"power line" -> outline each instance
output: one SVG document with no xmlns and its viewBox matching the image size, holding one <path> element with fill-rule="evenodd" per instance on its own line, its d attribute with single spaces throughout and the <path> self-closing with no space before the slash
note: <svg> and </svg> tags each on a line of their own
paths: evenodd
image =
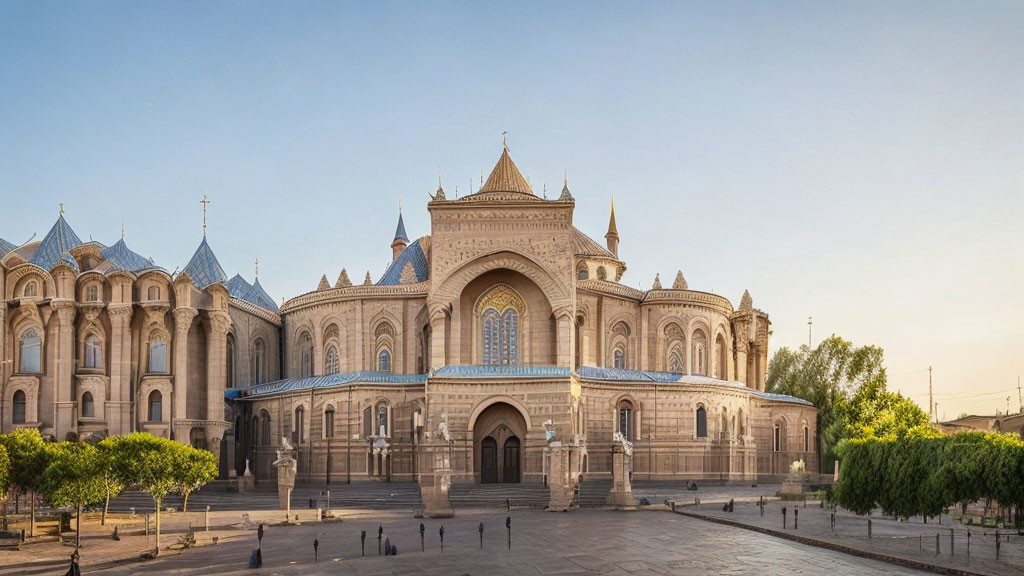
<svg viewBox="0 0 1024 576">
<path fill-rule="evenodd" d="M 892 377 L 920 373 L 930 371 L 932 367 L 927 367 L 929 368 L 925 368 L 917 370 L 892 374 L 887 374 L 888 377 Z"/>
</svg>

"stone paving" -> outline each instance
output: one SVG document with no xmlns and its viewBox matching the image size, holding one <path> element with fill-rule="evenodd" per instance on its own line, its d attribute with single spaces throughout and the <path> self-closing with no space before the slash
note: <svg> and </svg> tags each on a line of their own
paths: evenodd
<svg viewBox="0 0 1024 576">
<path fill-rule="evenodd" d="M 941 525 L 930 519 L 927 525 L 919 518 L 902 522 L 878 516 L 872 516 L 871 539 L 868 538 L 868 519 L 842 510 L 837 511 L 835 532 L 831 531 L 829 510 L 820 508 L 818 502 L 808 502 L 805 509 L 802 503 L 774 501 L 767 503 L 763 517 L 757 505 L 750 502 L 736 502 L 733 513 L 723 512 L 721 502 L 711 503 L 702 498 L 702 504 L 696 508 L 689 499 L 686 507 L 678 506 L 680 512 L 719 518 L 757 528 L 778 531 L 828 544 L 847 546 L 860 550 L 919 561 L 938 566 L 982 574 L 1024 576 L 1024 537 L 1014 531 L 1009 537 L 1006 530 L 1001 530 L 1000 559 L 995 560 L 995 528 L 966 527 L 945 516 Z M 782 507 L 787 507 L 787 529 L 783 530 Z M 794 510 L 799 512 L 799 529 L 794 529 Z M 970 557 L 967 553 L 968 530 L 971 534 Z M 938 536 L 938 554 L 936 554 L 936 533 Z M 950 536 L 952 531 L 953 540 L 952 555 Z"/>
<path fill-rule="evenodd" d="M 466 512 L 448 520 L 422 520 L 426 528 L 426 552 L 420 552 L 419 521 L 402 514 L 376 514 L 373 518 L 353 519 L 338 523 L 316 523 L 267 529 L 263 544 L 264 568 L 251 571 L 245 566 L 257 539 L 254 532 L 221 533 L 221 544 L 206 546 L 147 562 L 102 569 L 88 569 L 90 550 L 82 550 L 87 573 L 114 575 L 145 573 L 176 574 L 416 574 L 457 575 L 526 574 L 549 575 L 594 574 L 620 575 L 675 574 L 728 574 L 789 575 L 833 573 L 857 575 L 916 574 L 902 568 L 790 542 L 747 531 L 688 518 L 662 510 L 631 512 L 588 510 L 565 513 L 522 510 L 512 512 L 512 550 L 507 549 L 504 512 Z M 377 557 L 376 533 L 379 525 L 400 551 L 397 557 Z M 55 566 L 44 572 L 38 565 L 16 574 L 53 574 Z M 360 557 L 359 532 L 367 531 L 366 557 Z M 320 561 L 313 563 L 313 538 L 320 540 Z M 481 521 L 485 526 L 483 551 L 480 547 L 478 527 Z M 440 552 L 439 528 L 445 527 L 445 550 Z"/>
</svg>

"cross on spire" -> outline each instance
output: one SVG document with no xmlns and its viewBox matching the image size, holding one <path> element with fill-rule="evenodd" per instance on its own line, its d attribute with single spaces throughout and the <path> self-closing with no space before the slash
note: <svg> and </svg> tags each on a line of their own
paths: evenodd
<svg viewBox="0 0 1024 576">
<path fill-rule="evenodd" d="M 123 241 L 125 238 L 125 220 L 126 219 L 122 218 L 121 227 L 121 235 Z"/>
<path fill-rule="evenodd" d="M 64 204 L 65 203 L 61 202 L 59 204 L 59 214 L 62 215 L 64 214 Z"/>
<path fill-rule="evenodd" d="M 504 147 L 507 151 L 507 131 L 503 131 L 502 133 L 503 139 L 503 149 Z"/>
<path fill-rule="evenodd" d="M 255 261 L 255 278 L 258 279 L 259 269 L 259 262 L 258 257 Z"/>
<path fill-rule="evenodd" d="M 203 237 L 206 238 L 207 218 L 207 206 L 210 202 L 205 194 L 200 202 L 203 206 Z"/>
</svg>

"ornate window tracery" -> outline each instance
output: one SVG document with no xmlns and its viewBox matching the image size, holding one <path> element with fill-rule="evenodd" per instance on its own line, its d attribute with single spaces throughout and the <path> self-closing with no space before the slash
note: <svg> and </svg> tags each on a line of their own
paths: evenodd
<svg viewBox="0 0 1024 576">
<path fill-rule="evenodd" d="M 618 430 L 626 440 L 633 441 L 634 437 L 634 410 L 632 402 L 628 400 L 621 400 L 618 405 Z"/>
<path fill-rule="evenodd" d="M 378 355 L 378 370 L 382 372 L 391 372 L 391 352 L 385 348 L 381 349 Z"/>
<path fill-rule="evenodd" d="M 309 377 L 313 375 L 313 354 L 312 341 L 308 332 L 303 332 L 299 338 L 298 347 L 301 356 L 300 377 Z"/>
<path fill-rule="evenodd" d="M 26 284 L 23 290 L 23 297 L 33 297 L 37 296 L 38 289 L 37 288 L 38 284 L 34 280 L 26 283 Z"/>
<path fill-rule="evenodd" d="M 87 338 L 85 344 L 85 355 L 84 368 L 98 368 L 102 367 L 102 344 L 99 338 L 94 334 L 90 334 Z"/>
<path fill-rule="evenodd" d="M 98 287 L 95 285 L 91 285 L 86 288 L 86 295 L 85 300 L 88 302 L 94 302 L 98 301 Z"/>
<path fill-rule="evenodd" d="M 625 369 L 625 351 L 620 347 L 616 347 L 613 352 L 613 368 L 621 369 Z"/>
<path fill-rule="evenodd" d="M 325 357 L 325 374 L 330 375 L 339 373 L 339 356 L 337 347 L 333 345 L 328 347 Z"/>
<path fill-rule="evenodd" d="M 683 357 L 681 348 L 679 346 L 674 346 L 669 352 L 668 371 L 679 373 L 683 372 Z"/>
<path fill-rule="evenodd" d="M 35 328 L 29 328 L 22 333 L 19 342 L 20 351 L 19 358 L 19 373 L 37 373 L 41 372 L 41 346 L 42 340 Z"/>
<path fill-rule="evenodd" d="M 481 297 L 476 306 L 476 311 L 480 321 L 481 339 L 481 363 L 487 365 L 514 365 L 519 363 L 519 329 L 522 316 L 525 311 L 525 303 L 519 294 L 507 285 L 498 285 L 491 289 Z"/>
</svg>

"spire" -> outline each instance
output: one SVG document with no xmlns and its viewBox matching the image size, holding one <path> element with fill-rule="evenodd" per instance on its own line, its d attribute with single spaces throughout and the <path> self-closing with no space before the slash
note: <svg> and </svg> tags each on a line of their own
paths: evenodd
<svg viewBox="0 0 1024 576">
<path fill-rule="evenodd" d="M 125 220 L 126 219 L 122 218 L 121 227 L 121 239 L 124 240 L 126 235 L 125 228 Z"/>
<path fill-rule="evenodd" d="M 741 298 L 739 308 L 740 311 L 749 311 L 753 309 L 752 297 L 750 295 L 748 290 L 745 290 Z"/>
<path fill-rule="evenodd" d="M 619 236 L 617 230 L 614 207 L 614 198 L 612 198 L 609 224 L 607 232 L 605 236 L 608 249 L 618 259 L 618 250 Z"/>
<path fill-rule="evenodd" d="M 399 199 L 399 217 L 395 235 L 394 240 L 396 241 L 400 240 L 407 244 L 409 241 L 406 231 L 402 214 L 401 203 L 401 199 Z"/>
<path fill-rule="evenodd" d="M 560 195 L 558 199 L 560 201 L 569 201 L 574 200 L 568 188 L 567 181 L 567 169 L 564 174 L 563 181 L 563 188 Z"/>
<path fill-rule="evenodd" d="M 660 279 L 660 274 L 656 274 L 652 287 L 652 290 L 662 290 L 663 288 Z"/>
<path fill-rule="evenodd" d="M 442 184 L 442 170 L 439 166 L 438 179 L 438 187 L 436 193 L 431 197 L 433 201 L 442 201 L 446 199 Z"/>
<path fill-rule="evenodd" d="M 258 258 L 257 258 L 254 263 L 255 267 L 254 276 L 255 280 L 258 280 L 259 272 L 259 262 Z"/>
<path fill-rule="evenodd" d="M 63 261 L 72 265 L 77 271 L 77 264 L 73 264 L 74 260 L 70 255 L 70 250 L 83 243 L 78 237 L 65 220 L 63 214 L 63 204 L 61 204 L 60 213 L 57 220 L 51 229 L 43 239 L 31 261 L 34 264 L 48 271 L 59 262 Z"/>
<path fill-rule="evenodd" d="M 339 275 L 334 288 L 340 288 L 353 286 L 348 276 L 347 271 L 344 267 Z"/>
<path fill-rule="evenodd" d="M 682 272 L 679 270 L 673 284 L 672 289 L 675 290 L 688 290 L 688 286 L 687 282 L 684 277 Z"/>
<path fill-rule="evenodd" d="M 479 193 L 490 192 L 514 192 L 528 194 L 533 194 L 532 188 L 511 159 L 508 152 L 508 148 L 504 146 L 501 156 L 483 186 L 479 189 Z"/>
<path fill-rule="evenodd" d="M 366 274 L 364 281 L 364 285 L 372 285 L 373 283 L 369 271 L 367 271 Z"/>
<path fill-rule="evenodd" d="M 206 236 L 207 220 L 207 206 L 210 202 L 205 194 L 200 202 L 203 206 L 203 238 L 207 237 Z"/>
<path fill-rule="evenodd" d="M 181 274 L 187 274 L 195 286 L 201 290 L 214 283 L 226 283 L 228 280 L 224 271 L 204 236 L 192 258 L 182 271 Z"/>
<path fill-rule="evenodd" d="M 323 275 L 320 281 L 318 286 L 317 291 L 321 291 L 328 290 L 331 288 L 329 283 L 328 283 L 326 275 Z"/>
</svg>

